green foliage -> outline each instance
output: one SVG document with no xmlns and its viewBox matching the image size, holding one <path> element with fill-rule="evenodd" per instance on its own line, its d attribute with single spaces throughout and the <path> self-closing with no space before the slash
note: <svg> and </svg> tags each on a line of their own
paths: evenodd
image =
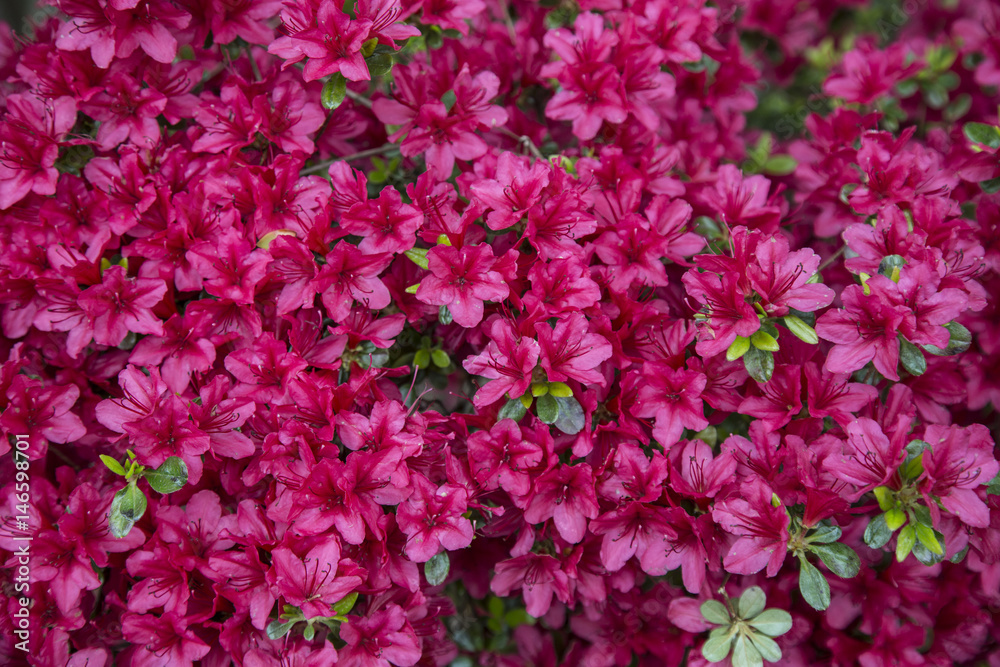
<svg viewBox="0 0 1000 667">
<path fill-rule="evenodd" d="M 703 656 L 707 661 L 715 663 L 724 661 L 731 654 L 731 661 L 734 667 L 760 667 L 764 660 L 775 663 L 781 659 L 780 646 L 772 639 L 788 632 L 792 626 L 792 618 L 788 612 L 778 609 L 766 609 L 766 595 L 759 586 L 746 589 L 734 605 L 728 598 L 726 606 L 717 600 L 707 600 L 701 606 L 701 615 L 710 623 L 720 626 L 711 631 L 701 650 Z"/>
</svg>

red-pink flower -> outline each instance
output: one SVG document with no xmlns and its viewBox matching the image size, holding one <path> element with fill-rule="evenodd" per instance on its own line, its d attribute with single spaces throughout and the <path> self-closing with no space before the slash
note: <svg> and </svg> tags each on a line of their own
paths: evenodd
<svg viewBox="0 0 1000 667">
<path fill-rule="evenodd" d="M 335 616 L 332 606 L 360 586 L 364 571 L 349 560 L 341 558 L 341 548 L 335 536 L 325 536 L 309 540 L 302 540 L 295 545 L 295 549 L 282 545 L 271 551 L 272 567 L 267 574 L 273 590 L 287 603 L 299 607 L 306 618 Z"/>
<path fill-rule="evenodd" d="M 421 280 L 416 296 L 421 301 L 432 305 L 447 306 L 457 324 L 467 328 L 475 327 L 482 321 L 485 301 L 501 301 L 509 295 L 509 289 L 501 274 L 492 269 L 497 261 L 490 246 L 484 244 L 459 248 L 443 245 L 434 246 L 426 255 L 431 274 Z"/>
<path fill-rule="evenodd" d="M 790 518 L 784 507 L 772 505 L 772 490 L 762 481 L 755 478 L 741 485 L 739 496 L 727 498 L 716 504 L 712 511 L 712 518 L 727 531 L 739 537 L 724 557 L 724 566 L 727 571 L 738 574 L 755 574 L 766 567 L 767 576 L 772 577 L 778 573 L 787 553 Z"/>
</svg>

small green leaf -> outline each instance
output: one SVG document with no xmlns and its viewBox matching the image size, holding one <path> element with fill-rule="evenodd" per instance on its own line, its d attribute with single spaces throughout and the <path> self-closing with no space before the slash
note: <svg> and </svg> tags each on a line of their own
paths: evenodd
<svg viewBox="0 0 1000 667">
<path fill-rule="evenodd" d="M 552 382 L 548 384 L 549 393 L 557 398 L 567 398 L 573 396 L 573 392 L 569 385 L 562 382 Z"/>
<path fill-rule="evenodd" d="M 423 348 L 418 350 L 414 353 L 413 366 L 424 369 L 428 367 L 430 364 L 431 355 L 429 349 Z"/>
<path fill-rule="evenodd" d="M 750 343 L 756 348 L 768 352 L 777 352 L 780 348 L 777 340 L 773 335 L 761 329 L 755 332 L 750 338 Z"/>
<path fill-rule="evenodd" d="M 390 72 L 394 63 L 393 58 L 387 53 L 375 53 L 365 59 L 372 78 L 384 76 Z"/>
<path fill-rule="evenodd" d="M 507 419 L 511 419 L 518 423 L 526 414 L 526 408 L 520 399 L 510 399 L 501 409 L 498 414 L 498 420 Z"/>
<path fill-rule="evenodd" d="M 554 424 L 558 418 L 559 414 L 559 405 L 556 398 L 546 393 L 547 394 L 537 397 L 536 402 L 536 413 L 538 417 L 543 423 L 550 424 Z"/>
<path fill-rule="evenodd" d="M 943 554 L 936 554 L 928 549 L 918 540 L 913 546 L 911 553 L 917 561 L 926 566 L 931 566 L 941 562 L 945 559 Z"/>
<path fill-rule="evenodd" d="M 186 464 L 180 457 L 170 456 L 158 469 L 145 471 L 144 475 L 152 488 L 162 494 L 168 494 L 177 491 L 187 483 L 188 477 L 188 469 Z"/>
<path fill-rule="evenodd" d="M 732 657 L 732 663 L 733 667 L 761 667 L 763 663 L 762 656 L 753 644 L 743 635 L 738 635 L 734 643 Z"/>
<path fill-rule="evenodd" d="M 963 125 L 963 131 L 966 137 L 972 142 L 984 145 L 992 149 L 1000 148 L 1000 128 L 987 124 L 975 122 L 970 122 Z"/>
<path fill-rule="evenodd" d="M 906 261 L 901 255 L 886 255 L 880 262 L 878 268 L 878 274 L 888 277 L 895 282 L 898 282 L 901 268 L 906 265 Z"/>
<path fill-rule="evenodd" d="M 447 577 L 450 569 L 450 559 L 447 552 L 441 552 L 433 557 L 424 564 L 424 571 L 426 579 L 430 585 L 435 586 L 442 584 Z"/>
<path fill-rule="evenodd" d="M 324 108 L 331 110 L 338 108 L 343 102 L 346 96 L 347 84 L 345 77 L 341 73 L 336 72 L 325 82 L 321 94 L 321 102 Z"/>
<path fill-rule="evenodd" d="M 766 635 L 755 633 L 749 633 L 748 637 L 763 659 L 769 662 L 778 662 L 781 658 L 781 652 L 780 648 L 776 642 Z"/>
<path fill-rule="evenodd" d="M 885 512 L 896 505 L 895 496 L 892 490 L 884 486 L 879 486 L 872 490 L 878 502 L 880 508 Z"/>
<path fill-rule="evenodd" d="M 911 551 L 916 541 L 916 532 L 912 523 L 902 528 L 897 539 L 896 558 L 898 562 L 904 561 Z"/>
<path fill-rule="evenodd" d="M 721 602 L 712 599 L 706 601 L 701 605 L 700 610 L 702 615 L 708 622 L 719 625 L 729 625 L 731 622 L 731 618 L 727 609 Z"/>
<path fill-rule="evenodd" d="M 829 607 L 830 601 L 830 590 L 829 585 L 824 575 L 803 556 L 800 556 L 799 590 L 807 603 L 818 611 L 823 611 Z"/>
<path fill-rule="evenodd" d="M 984 192 L 988 194 L 993 194 L 1000 191 L 1000 177 L 980 181 L 979 185 Z"/>
<path fill-rule="evenodd" d="M 147 505 L 147 500 L 142 491 L 138 489 L 134 480 L 116 493 L 111 504 L 108 517 L 110 531 L 115 538 L 123 538 L 129 533 L 134 525 L 144 515 Z"/>
<path fill-rule="evenodd" d="M 766 596 L 763 590 L 757 586 L 753 586 L 744 591 L 740 597 L 737 606 L 737 610 L 740 618 L 745 619 L 749 619 L 756 616 L 764 610 L 766 602 Z"/>
<path fill-rule="evenodd" d="M 278 620 L 274 620 L 267 625 L 265 632 L 269 639 L 274 640 L 282 638 L 289 632 L 296 621 L 284 622 Z"/>
<path fill-rule="evenodd" d="M 863 537 L 865 543 L 871 548 L 876 549 L 880 549 L 886 545 L 891 538 L 894 531 L 889 528 L 884 515 L 880 514 L 869 522 Z"/>
<path fill-rule="evenodd" d="M 900 337 L 900 361 L 904 369 L 912 375 L 917 376 L 922 375 L 927 369 L 926 360 L 921 349 L 911 343 L 907 340 Z"/>
<path fill-rule="evenodd" d="M 921 523 L 919 523 L 914 526 L 916 536 L 919 541 L 923 545 L 934 554 L 943 555 L 944 550 L 935 533 L 936 532 L 931 526 Z"/>
<path fill-rule="evenodd" d="M 987 490 L 987 495 L 1000 495 L 1000 472 L 988 483 Z"/>
<path fill-rule="evenodd" d="M 889 531 L 894 532 L 904 525 L 906 522 L 906 514 L 899 508 L 893 507 L 886 511 L 882 516 Z"/>
<path fill-rule="evenodd" d="M 835 542 L 841 538 L 842 531 L 839 527 L 830 525 L 820 525 L 815 527 L 814 531 L 805 538 L 809 543 L 816 544 L 825 544 Z"/>
<path fill-rule="evenodd" d="M 435 366 L 442 368 L 446 368 L 450 365 L 451 361 L 447 353 L 440 349 L 436 349 L 431 352 L 431 358 Z"/>
<path fill-rule="evenodd" d="M 743 356 L 744 366 L 751 378 L 760 383 L 765 383 L 769 381 L 773 373 L 775 363 L 772 353 L 761 350 L 756 347 L 750 347 L 745 355 Z"/>
<path fill-rule="evenodd" d="M 126 472 L 123 466 L 115 459 L 109 456 L 101 454 L 100 458 L 109 469 L 116 474 L 121 476 L 125 476 Z"/>
<path fill-rule="evenodd" d="M 352 592 L 333 605 L 332 608 L 337 616 L 344 616 L 354 608 L 359 595 L 357 592 Z"/>
<path fill-rule="evenodd" d="M 793 622 L 791 615 L 786 611 L 779 609 L 774 608 L 766 610 L 749 621 L 749 625 L 758 631 L 771 637 L 776 637 L 786 633 L 791 629 Z"/>
<path fill-rule="evenodd" d="M 762 170 L 764 173 L 774 175 L 787 175 L 794 172 L 798 163 L 791 155 L 780 154 L 769 157 L 764 164 Z"/>
<path fill-rule="evenodd" d="M 453 321 L 453 317 L 450 311 L 447 306 L 443 305 L 439 307 L 439 322 L 443 325 L 450 325 Z"/>
<path fill-rule="evenodd" d="M 860 560 L 855 551 L 848 546 L 840 543 L 812 546 L 812 551 L 817 554 L 826 566 L 835 574 L 843 578 L 854 578 L 860 571 Z"/>
<path fill-rule="evenodd" d="M 312 624 L 308 624 L 303 631 L 303 636 L 306 641 L 312 641 L 315 636 L 315 629 Z"/>
<path fill-rule="evenodd" d="M 734 361 L 742 357 L 750 348 L 750 339 L 742 336 L 737 336 L 736 338 L 727 350 L 726 357 L 728 361 Z"/>
<path fill-rule="evenodd" d="M 451 112 L 450 111 L 454 106 L 457 100 L 457 96 L 454 90 L 449 90 L 442 96 L 441 100 L 445 107 L 447 111 Z"/>
<path fill-rule="evenodd" d="M 943 325 L 949 332 L 949 342 L 945 349 L 930 345 L 922 346 L 924 350 L 936 356 L 949 356 L 959 354 L 965 352 L 971 346 L 972 338 L 971 332 L 960 323 L 953 321 Z"/>
<path fill-rule="evenodd" d="M 410 248 L 404 252 L 405 256 L 422 269 L 429 269 L 429 263 L 427 257 L 428 249 L 422 248 Z"/>
<path fill-rule="evenodd" d="M 819 340 L 817 335 L 814 329 L 798 317 L 791 315 L 784 316 L 785 325 L 791 333 L 804 342 L 808 344 L 818 344 Z"/>
<path fill-rule="evenodd" d="M 507 612 L 503 617 L 506 624 L 511 628 L 516 628 L 523 625 L 532 625 L 535 623 L 535 619 L 527 613 L 526 609 L 522 608 L 516 608 Z"/>
<path fill-rule="evenodd" d="M 553 425 L 565 434 L 574 435 L 582 431 L 585 425 L 585 413 L 580 403 L 573 397 L 562 397 L 556 396 L 550 392 L 549 397 L 554 397 L 558 406 L 559 410 L 558 416 Z"/>
<path fill-rule="evenodd" d="M 711 632 L 709 637 L 703 645 L 701 651 L 704 658 L 709 662 L 716 663 L 725 660 L 729 653 L 733 641 L 734 635 L 730 633 L 729 628 L 717 628 Z"/>
<path fill-rule="evenodd" d="M 953 563 L 958 564 L 962 562 L 968 553 L 969 549 L 969 545 L 966 545 L 963 549 L 951 557 L 949 561 Z"/>
<path fill-rule="evenodd" d="M 112 514 L 118 513 L 125 518 L 134 522 L 139 520 L 144 515 L 147 505 L 147 500 L 144 494 L 133 482 L 117 492 L 114 497 L 110 509 Z"/>
</svg>

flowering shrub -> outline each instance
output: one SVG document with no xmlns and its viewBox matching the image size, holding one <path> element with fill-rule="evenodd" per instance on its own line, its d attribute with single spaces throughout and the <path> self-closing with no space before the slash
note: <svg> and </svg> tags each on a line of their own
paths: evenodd
<svg viewBox="0 0 1000 667">
<path fill-rule="evenodd" d="M 810 2 L 763 0 L 51 0 L 18 36 L 5 27 L 0 45 L 0 383 L 2 662 L 79 667 L 479 666 L 858 665 L 1000 665 L 1000 470 L 995 447 L 1000 401 L 1000 8 L 988 0 Z"/>
</svg>

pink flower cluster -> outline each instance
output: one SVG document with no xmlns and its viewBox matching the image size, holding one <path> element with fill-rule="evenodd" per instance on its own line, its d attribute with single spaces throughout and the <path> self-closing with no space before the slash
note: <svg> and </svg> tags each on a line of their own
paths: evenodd
<svg viewBox="0 0 1000 667">
<path fill-rule="evenodd" d="M 921 3 L 647 0 L 52 0 L 22 34 L 0 30 L 0 578 L 0 663 L 49 666 L 644 667 L 667 665 L 1000 665 L 1000 297 L 1000 8 L 985 0 Z M 17 580 L 23 538 L 30 537 L 30 576 Z M 24 607 L 29 611 L 30 646 L 18 644 Z"/>
</svg>

